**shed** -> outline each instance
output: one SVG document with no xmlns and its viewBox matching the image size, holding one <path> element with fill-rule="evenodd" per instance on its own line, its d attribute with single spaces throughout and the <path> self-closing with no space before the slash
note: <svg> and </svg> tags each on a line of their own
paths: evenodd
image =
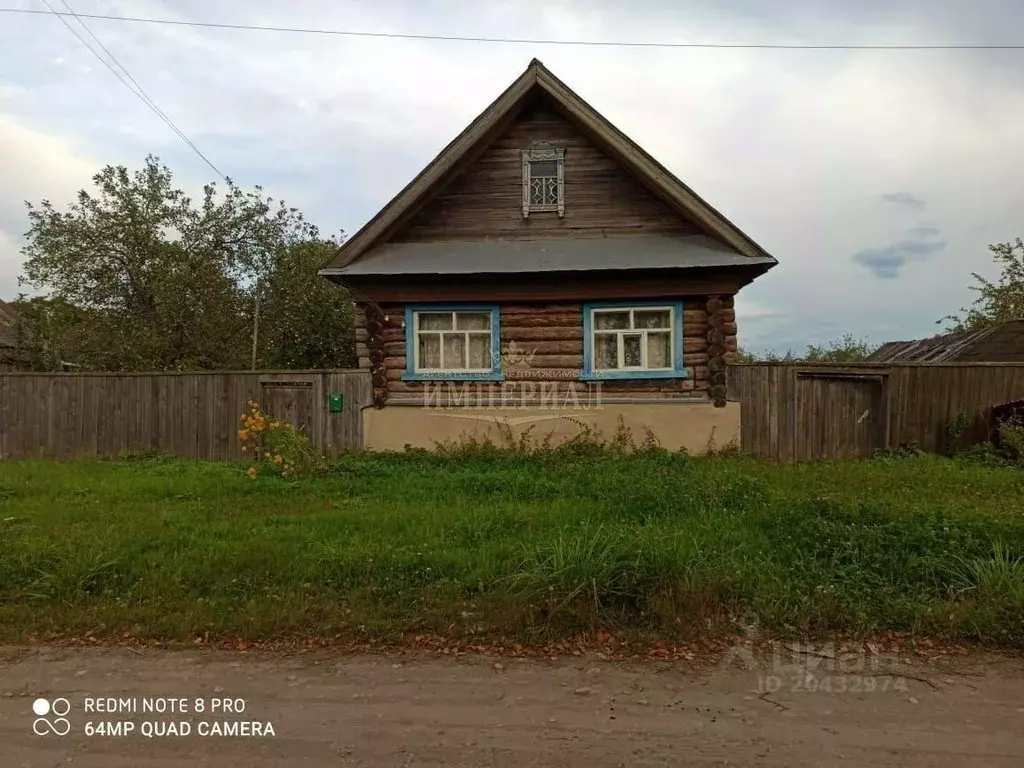
<svg viewBox="0 0 1024 768">
<path fill-rule="evenodd" d="M 866 359 L 870 362 L 891 363 L 1001 362 L 1024 362 L 1024 317 L 996 324 L 980 330 L 955 332 L 912 341 L 895 341 L 884 344 Z"/>
<path fill-rule="evenodd" d="M 0 300 L 0 371 L 20 368 L 22 358 L 18 336 L 19 315 L 10 303 Z"/>
</svg>

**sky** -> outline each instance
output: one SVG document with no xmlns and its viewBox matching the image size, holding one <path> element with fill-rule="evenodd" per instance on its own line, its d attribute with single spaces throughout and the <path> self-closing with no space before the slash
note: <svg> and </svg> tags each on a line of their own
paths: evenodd
<svg viewBox="0 0 1024 768">
<path fill-rule="evenodd" d="M 1024 50 L 868 50 L 674 49 L 483 43 L 292 34 L 86 20 L 90 29 L 213 163 L 242 186 L 257 185 L 300 209 L 326 233 L 354 233 L 536 58 L 780 261 L 777 267 L 741 292 L 736 302 L 742 347 L 756 351 L 800 349 L 848 334 L 876 343 L 939 333 L 938 320 L 971 301 L 971 272 L 996 275 L 987 245 L 1024 235 Z M 374 0 L 66 0 L 75 12 L 193 21 L 452 36 L 679 43 L 782 44 L 1024 44 L 1024 6 L 1017 0 L 703 0 L 679 4 L 671 0 L 545 0 Z M 48 199 L 61 208 L 106 164 L 140 167 L 147 153 L 161 157 L 190 191 L 215 178 L 215 173 L 51 15 L 0 14 L 0 299 L 16 297 L 27 221 L 24 202 Z M 0 7 L 46 10 L 44 0 L 0 0 Z"/>
</svg>

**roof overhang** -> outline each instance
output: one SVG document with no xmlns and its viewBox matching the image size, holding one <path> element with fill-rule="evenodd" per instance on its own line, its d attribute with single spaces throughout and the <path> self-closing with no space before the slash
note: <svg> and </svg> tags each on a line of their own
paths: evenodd
<svg viewBox="0 0 1024 768">
<path fill-rule="evenodd" d="M 763 274 L 771 265 L 751 262 L 742 266 L 646 269 L 609 269 L 605 270 L 496 273 L 469 273 L 458 275 L 430 273 L 416 274 L 327 276 L 330 280 L 346 287 L 357 302 L 380 306 L 399 303 L 466 302 L 538 303 L 641 299 L 734 294 Z"/>
<path fill-rule="evenodd" d="M 773 266 L 776 262 L 769 257 L 744 256 L 708 237 L 699 235 L 681 237 L 659 236 L 640 236 L 531 240 L 498 240 L 443 242 L 392 242 L 381 245 L 361 260 L 337 269 L 325 268 L 321 274 L 341 277 L 443 274 L 450 275 L 574 272 L 613 270 L 715 268 L 760 265 Z"/>
</svg>

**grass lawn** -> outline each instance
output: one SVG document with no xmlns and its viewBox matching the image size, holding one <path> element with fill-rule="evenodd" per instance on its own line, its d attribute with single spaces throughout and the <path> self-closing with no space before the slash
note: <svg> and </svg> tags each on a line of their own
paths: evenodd
<svg viewBox="0 0 1024 768">
<path fill-rule="evenodd" d="M 15 641 L 46 631 L 187 641 L 198 633 L 261 640 L 302 636 L 393 639 L 404 633 L 438 633 L 460 637 L 540 639 L 596 628 L 629 627 L 670 639 L 731 630 L 738 619 L 756 616 L 762 626 L 780 633 L 915 631 L 1024 647 L 1024 514 L 1024 471 L 928 456 L 776 466 L 737 456 L 694 458 L 652 450 L 624 456 L 550 451 L 529 455 L 472 451 L 452 458 L 428 454 L 352 455 L 334 464 L 329 474 L 308 479 L 265 476 L 250 481 L 241 465 L 191 462 L 161 457 L 111 462 L 0 462 L 0 641 Z"/>
</svg>

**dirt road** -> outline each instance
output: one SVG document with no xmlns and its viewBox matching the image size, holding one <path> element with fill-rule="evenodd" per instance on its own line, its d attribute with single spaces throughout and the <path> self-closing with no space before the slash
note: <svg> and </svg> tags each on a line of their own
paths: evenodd
<svg viewBox="0 0 1024 768">
<path fill-rule="evenodd" d="M 1024 666 L 1014 659 L 976 657 L 949 665 L 888 659 L 869 668 L 800 653 L 758 662 L 756 669 L 746 669 L 742 657 L 699 670 L 663 663 L 623 664 L 590 660 L 550 661 L 474 658 L 290 656 L 85 649 L 0 649 L 0 765 L 18 768 L 71 765 L 84 768 L 191 766 L 631 766 L 771 765 L 782 766 L 1024 766 Z"/>
</svg>

